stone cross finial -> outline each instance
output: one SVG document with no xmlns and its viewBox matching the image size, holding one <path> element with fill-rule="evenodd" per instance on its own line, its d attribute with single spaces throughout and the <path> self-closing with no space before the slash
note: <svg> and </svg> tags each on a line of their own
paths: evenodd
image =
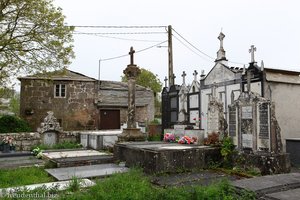
<svg viewBox="0 0 300 200">
<path fill-rule="evenodd" d="M 135 51 L 132 46 L 130 49 L 129 56 L 130 54 L 130 64 L 133 65 L 134 65 L 134 55 Z"/>
<path fill-rule="evenodd" d="M 167 84 L 168 80 L 166 76 L 165 77 L 164 81 L 165 83 L 165 87 L 167 87 Z"/>
<path fill-rule="evenodd" d="M 220 49 L 223 49 L 223 40 L 225 37 L 225 36 L 221 31 L 218 37 L 218 38 L 220 41 Z"/>
<path fill-rule="evenodd" d="M 187 74 L 186 74 L 184 70 L 182 75 L 183 79 L 183 84 L 185 84 L 185 78 Z"/>
<path fill-rule="evenodd" d="M 197 81 L 197 77 L 198 73 L 195 69 L 193 74 L 194 76 L 194 81 Z"/>
<path fill-rule="evenodd" d="M 176 78 L 175 74 L 172 75 L 173 83 L 174 85 L 175 83 L 175 78 Z"/>
<path fill-rule="evenodd" d="M 254 63 L 255 61 L 254 56 L 254 52 L 257 50 L 255 46 L 254 48 L 254 45 L 251 45 L 251 48 L 249 49 L 249 53 L 251 53 L 251 63 Z"/>
</svg>

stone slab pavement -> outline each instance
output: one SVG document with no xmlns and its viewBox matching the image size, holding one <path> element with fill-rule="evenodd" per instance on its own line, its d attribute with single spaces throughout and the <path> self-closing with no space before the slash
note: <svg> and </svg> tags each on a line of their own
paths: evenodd
<svg viewBox="0 0 300 200">
<path fill-rule="evenodd" d="M 275 200 L 284 199 L 294 199 L 292 198 L 300 199 L 300 173 L 288 173 L 290 174 L 285 174 L 271 175 L 252 178 L 248 179 L 244 179 L 231 182 L 236 188 L 249 190 L 255 192 L 259 198 L 264 199 L 277 199 Z"/>
<path fill-rule="evenodd" d="M 61 150 L 63 151 L 51 152 L 44 152 L 43 155 L 46 158 L 50 159 L 65 158 L 75 157 L 90 156 L 96 156 L 107 155 L 111 155 L 109 154 L 104 152 L 100 152 L 95 150 L 81 150 L 65 151 Z"/>
<path fill-rule="evenodd" d="M 45 183 L 28 185 L 16 187 L 4 188 L 0 189 L 0 198 L 8 195 L 9 193 L 12 194 L 17 191 L 24 190 L 33 190 L 41 187 L 45 187 L 47 189 L 56 188 L 54 189 L 61 190 L 66 190 L 69 186 L 71 182 L 71 180 L 67 181 L 62 181 Z M 92 181 L 88 179 L 80 179 L 79 182 L 80 183 L 80 187 L 89 187 L 94 185 L 96 184 Z"/>
<path fill-rule="evenodd" d="M 189 172 L 181 173 L 169 174 L 166 176 L 153 176 L 151 177 L 151 181 L 152 183 L 163 187 L 170 186 L 177 186 L 198 185 L 203 185 L 205 186 L 215 182 L 218 182 L 224 179 L 226 179 L 232 181 L 237 180 L 243 178 L 238 176 L 232 175 L 230 175 L 220 172 L 208 170 L 202 170 L 204 171 L 194 172 Z"/>
<path fill-rule="evenodd" d="M 58 180 L 69 180 L 73 178 L 74 177 L 80 178 L 101 177 L 110 175 L 114 173 L 120 173 L 127 172 L 129 169 L 126 167 L 121 166 L 114 164 L 99 164 L 97 165 L 82 166 L 76 167 L 59 168 L 49 169 L 45 169 L 47 172 Z"/>
</svg>

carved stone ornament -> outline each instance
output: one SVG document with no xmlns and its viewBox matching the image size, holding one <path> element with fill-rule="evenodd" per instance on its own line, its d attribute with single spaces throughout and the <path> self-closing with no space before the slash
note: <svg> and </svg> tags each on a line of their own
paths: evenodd
<svg viewBox="0 0 300 200">
<path fill-rule="evenodd" d="M 37 131 L 41 133 L 43 133 L 49 131 L 54 131 L 61 132 L 62 130 L 62 128 L 61 128 L 59 123 L 56 118 L 55 118 L 53 114 L 55 114 L 51 111 L 48 111 L 47 114 L 48 114 L 44 119 L 44 120 L 41 124 Z"/>
</svg>

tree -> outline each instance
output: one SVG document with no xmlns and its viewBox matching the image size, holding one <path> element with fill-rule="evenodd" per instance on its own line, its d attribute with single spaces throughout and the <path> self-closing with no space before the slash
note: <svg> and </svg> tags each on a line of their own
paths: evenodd
<svg viewBox="0 0 300 200">
<path fill-rule="evenodd" d="M 158 75 L 154 75 L 152 72 L 143 68 L 141 68 L 141 72 L 136 79 L 136 84 L 143 86 L 147 88 L 149 88 L 153 91 L 155 96 L 156 96 L 156 94 L 161 92 L 162 88 L 162 84 L 158 77 Z M 122 77 L 121 75 L 122 82 L 127 82 L 127 78 L 124 74 Z"/>
<path fill-rule="evenodd" d="M 160 99 L 157 94 L 161 92 L 162 90 L 162 82 L 159 80 L 158 75 L 155 75 L 150 71 L 143 68 L 141 68 L 141 73 L 137 76 L 136 80 L 136 84 L 149 88 L 154 92 L 155 102 L 154 100 L 155 108 L 155 114 L 156 116 L 160 116 L 161 114 L 161 103 Z M 121 75 L 122 82 L 127 82 L 127 78 L 124 74 L 122 77 Z"/>
<path fill-rule="evenodd" d="M 0 3 L 0 84 L 21 73 L 35 73 L 61 69 L 67 66 L 74 55 L 72 41 L 73 43 L 72 32 L 74 28 L 64 25 L 65 16 L 63 16 L 61 8 L 55 8 L 52 3 L 52 0 L 1 0 Z"/>
</svg>

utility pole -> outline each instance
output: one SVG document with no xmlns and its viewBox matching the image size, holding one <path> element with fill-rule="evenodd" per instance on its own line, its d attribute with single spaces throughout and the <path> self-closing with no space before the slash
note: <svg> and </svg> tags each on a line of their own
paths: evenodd
<svg viewBox="0 0 300 200">
<path fill-rule="evenodd" d="M 172 27 L 170 24 L 168 27 L 168 74 L 169 86 L 170 88 L 173 84 L 174 86 L 173 73 L 173 60 L 172 43 Z"/>
</svg>

